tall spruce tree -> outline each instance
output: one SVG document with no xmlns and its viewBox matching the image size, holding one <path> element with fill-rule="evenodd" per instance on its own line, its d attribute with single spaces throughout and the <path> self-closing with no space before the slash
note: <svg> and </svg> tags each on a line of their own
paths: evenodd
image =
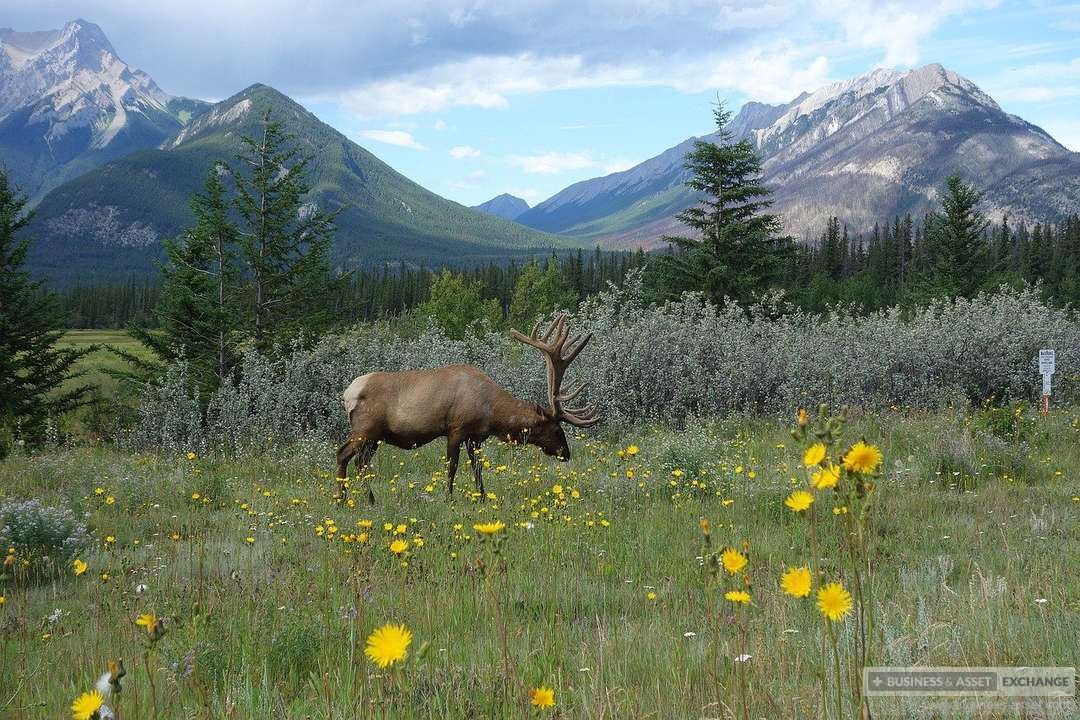
<svg viewBox="0 0 1080 720">
<path fill-rule="evenodd" d="M 192 377 L 203 391 L 212 391 L 229 376 L 237 360 L 242 334 L 238 303 L 240 292 L 240 275 L 237 266 L 237 229 L 230 219 L 229 203 L 221 176 L 228 171 L 222 164 L 215 164 L 207 174 L 203 193 L 192 196 L 191 206 L 196 222 L 178 238 L 166 240 L 165 245 L 168 261 L 162 268 L 161 297 L 154 311 L 159 325 L 155 332 L 133 327 L 128 331 L 163 360 L 172 361 L 182 356 L 187 360 Z M 138 358 L 129 357 L 134 363 L 139 364 Z"/>
<path fill-rule="evenodd" d="M 987 260 L 987 244 L 984 234 L 989 222 L 978 209 L 982 194 L 964 181 L 957 172 L 946 178 L 941 211 L 928 216 L 925 241 L 930 258 L 933 283 L 938 289 L 957 295 L 970 296 L 978 290 L 986 272 Z"/>
<path fill-rule="evenodd" d="M 650 265 L 649 284 L 657 300 L 675 299 L 685 291 L 701 291 L 716 303 L 727 297 L 746 303 L 777 280 L 793 252 L 792 238 L 781 235 L 781 218 L 766 211 L 771 204 L 768 191 L 761 183 L 761 161 L 749 140 L 735 141 L 729 128 L 730 114 L 721 101 L 713 111 L 719 142 L 696 141 L 693 150 L 687 155 L 686 166 L 692 175 L 686 185 L 704 196 L 700 204 L 680 212 L 676 218 L 695 233 L 691 236 L 665 236 L 665 240 L 673 246 L 674 252 L 657 256 Z"/>
<path fill-rule="evenodd" d="M 31 444 L 40 443 L 45 437 L 48 420 L 83 403 L 90 386 L 85 385 L 60 391 L 60 385 L 82 373 L 73 371 L 73 365 L 82 357 L 95 350 L 95 346 L 77 350 L 58 347 L 63 319 L 56 296 L 43 290 L 42 281 L 33 282 L 23 267 L 32 240 L 16 236 L 29 224 L 30 214 L 25 211 L 26 199 L 10 185 L 6 173 L 0 168 L 0 458 L 7 455 L 13 442 L 21 440 Z"/>
<path fill-rule="evenodd" d="M 249 305 L 255 348 L 266 352 L 277 341 L 301 331 L 319 333 L 332 321 L 327 300 L 336 290 L 339 282 L 330 278 L 329 253 L 337 212 L 327 213 L 303 201 L 309 189 L 306 178 L 310 157 L 298 155 L 290 137 L 268 111 L 263 116 L 259 137 L 242 137 L 244 150 L 238 158 L 241 171 L 234 174 L 237 189 L 236 208 L 239 214 L 239 253 L 250 288 Z"/>
</svg>

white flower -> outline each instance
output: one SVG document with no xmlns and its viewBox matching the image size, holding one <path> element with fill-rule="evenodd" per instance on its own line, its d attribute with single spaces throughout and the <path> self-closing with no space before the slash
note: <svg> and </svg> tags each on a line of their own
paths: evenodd
<svg viewBox="0 0 1080 720">
<path fill-rule="evenodd" d="M 1048 598 L 1037 598 L 1036 600 L 1035 598 L 1035 603 L 1040 605 L 1045 604 L 1048 602 Z"/>
<path fill-rule="evenodd" d="M 136 594 L 143 594 L 148 590 L 148 586 L 144 583 L 140 583 L 135 586 L 134 590 Z"/>
<path fill-rule="evenodd" d="M 743 653 L 737 656 L 734 659 L 735 662 L 745 662 L 749 661 L 752 657 L 752 655 Z"/>
<path fill-rule="evenodd" d="M 684 633 L 684 637 L 689 638 L 695 637 L 696 633 L 692 631 L 688 631 Z"/>
</svg>

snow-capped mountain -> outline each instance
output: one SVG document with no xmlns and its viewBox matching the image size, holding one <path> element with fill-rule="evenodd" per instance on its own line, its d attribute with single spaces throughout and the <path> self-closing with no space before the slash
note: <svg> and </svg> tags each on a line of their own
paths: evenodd
<svg viewBox="0 0 1080 720">
<path fill-rule="evenodd" d="M 936 64 L 907 71 L 881 69 L 798 96 L 787 104 L 746 103 L 729 125 L 736 138 L 748 138 L 764 157 L 764 183 L 773 190 L 774 210 L 782 216 L 788 231 L 800 236 L 817 236 L 827 217 L 837 215 L 857 232 L 900 212 L 920 215 L 933 207 L 944 178 L 955 169 L 985 192 L 986 210 L 995 217 L 1007 212 L 1015 219 L 1054 220 L 1080 206 L 1080 155 L 1063 147 L 1043 130 L 1007 112 L 969 80 Z M 693 146 L 692 138 L 627 171 L 577 183 L 523 213 L 517 221 L 540 229 L 594 238 L 615 246 L 656 245 L 662 234 L 681 231 L 671 216 L 698 200 L 684 185 L 687 175 L 682 159 Z"/>
<path fill-rule="evenodd" d="M 201 101 L 170 97 L 145 73 L 124 63 L 98 25 L 77 19 L 58 30 L 24 32 L 0 28 L 0 158 L 17 184 L 34 200 L 68 178 L 128 152 L 153 147 L 179 130 L 206 105 Z"/>
</svg>

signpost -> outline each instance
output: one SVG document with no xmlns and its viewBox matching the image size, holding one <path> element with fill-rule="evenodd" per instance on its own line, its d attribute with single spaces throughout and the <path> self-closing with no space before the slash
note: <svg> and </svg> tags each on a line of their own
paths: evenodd
<svg viewBox="0 0 1080 720">
<path fill-rule="evenodd" d="M 1039 369 L 1043 379 L 1042 396 L 1042 414 L 1046 415 L 1049 411 L 1049 404 L 1051 392 L 1051 378 L 1055 371 L 1056 354 L 1054 349 L 1041 349 L 1039 353 Z"/>
</svg>

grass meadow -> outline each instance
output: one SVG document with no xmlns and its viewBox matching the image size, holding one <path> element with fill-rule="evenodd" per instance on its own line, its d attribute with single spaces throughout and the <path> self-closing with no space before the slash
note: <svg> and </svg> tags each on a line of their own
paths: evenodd
<svg viewBox="0 0 1080 720">
<path fill-rule="evenodd" d="M 572 439 L 573 460 L 559 464 L 533 449 L 488 442 L 483 452 L 487 498 L 472 493 L 470 466 L 463 462 L 452 501 L 447 499 L 443 449 L 437 442 L 413 452 L 382 447 L 372 467 L 377 504 L 334 502 L 333 448 L 313 443 L 231 459 L 127 453 L 110 445 L 68 447 L 8 458 L 0 467 L 0 487 L 4 497 L 34 497 L 84 513 L 94 546 L 77 554 L 85 573 L 20 556 L 5 569 L 0 610 L 0 718 L 59 718 L 119 658 L 128 673 L 108 703 L 118 718 L 821 718 L 857 715 L 851 697 L 832 698 L 836 670 L 849 679 L 854 644 L 852 616 L 835 622 L 839 660 L 824 652 L 827 625 L 812 598 L 786 596 L 777 584 L 787 567 L 810 563 L 807 514 L 785 508 L 785 496 L 808 481 L 788 421 L 749 417 L 689 424 L 689 430 L 648 427 Z M 866 585 L 872 589 L 874 617 L 869 665 L 1080 666 L 1080 420 L 1066 409 L 1044 417 L 1007 410 L 966 413 L 852 415 L 843 442 L 865 437 L 885 454 L 868 523 Z M 825 577 L 839 575 L 846 531 L 838 494 L 816 492 L 818 565 Z M 366 636 L 386 623 L 404 624 L 413 635 L 406 661 L 382 670 L 364 654 Z M 725 545 L 739 549 L 749 561 L 738 575 L 710 574 L 706 557 Z M 911 706 L 874 701 L 874 716 L 934 717 Z M 529 690 L 551 688 L 555 706 L 535 708 Z M 134 620 L 150 612 L 161 622 L 156 639 Z M 734 587 L 750 593 L 750 604 L 725 602 L 723 592 Z M 473 525 L 498 521 L 507 526 L 486 540 Z M 408 545 L 400 555 L 390 551 L 395 539 Z M 990 709 L 971 717 L 1002 717 Z"/>
</svg>

